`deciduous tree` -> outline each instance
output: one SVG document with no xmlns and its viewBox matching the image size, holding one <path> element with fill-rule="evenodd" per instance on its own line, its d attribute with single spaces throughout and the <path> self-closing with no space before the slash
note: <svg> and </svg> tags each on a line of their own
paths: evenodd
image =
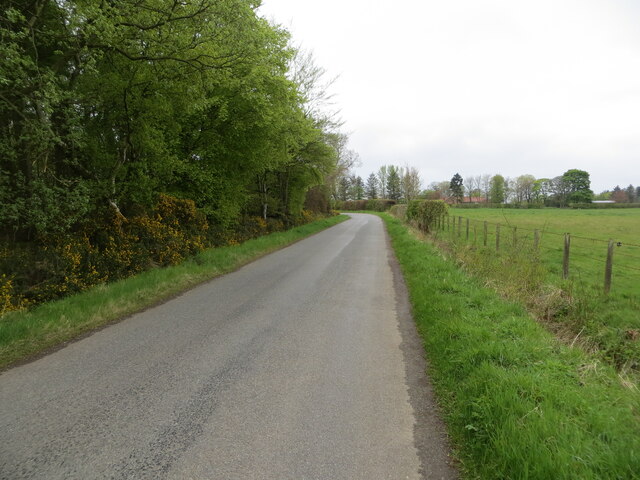
<svg viewBox="0 0 640 480">
<path fill-rule="evenodd" d="M 592 201 L 593 193 L 590 188 L 590 184 L 589 173 L 583 170 L 575 169 L 571 169 L 562 174 L 562 179 L 563 183 L 566 187 L 567 202 L 574 203 L 588 203 Z"/>
<path fill-rule="evenodd" d="M 501 175 L 497 174 L 492 177 L 491 182 L 490 195 L 490 199 L 491 203 L 498 204 L 502 204 L 505 200 L 505 178 Z"/>
<path fill-rule="evenodd" d="M 387 181 L 388 175 L 387 166 L 383 165 L 379 169 L 377 174 L 380 187 L 380 196 L 383 198 L 390 198 L 388 194 Z"/>
<path fill-rule="evenodd" d="M 419 173 L 417 167 L 412 167 L 406 166 L 402 171 L 402 185 L 403 195 L 406 203 L 409 203 L 419 195 L 421 187 L 421 181 Z"/>
</svg>

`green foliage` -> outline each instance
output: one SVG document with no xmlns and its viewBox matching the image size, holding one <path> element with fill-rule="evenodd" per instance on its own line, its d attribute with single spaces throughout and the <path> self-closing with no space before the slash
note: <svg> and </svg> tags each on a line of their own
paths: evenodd
<svg viewBox="0 0 640 480">
<path fill-rule="evenodd" d="M 491 178 L 490 185 L 490 190 L 489 194 L 490 202 L 496 204 L 500 204 L 504 203 L 505 197 L 505 180 L 503 176 L 499 175 L 495 175 Z"/>
<path fill-rule="evenodd" d="M 399 204 L 392 206 L 389 210 L 389 214 L 397 218 L 402 220 L 406 220 L 407 214 L 408 205 L 406 204 Z"/>
<path fill-rule="evenodd" d="M 459 203 L 462 202 L 464 196 L 463 181 L 462 177 L 457 173 L 452 177 L 450 182 L 449 187 L 453 195 Z"/>
<path fill-rule="evenodd" d="M 356 200 L 340 201 L 336 202 L 335 207 L 337 210 L 346 211 L 364 211 L 366 210 L 380 212 L 386 211 L 396 205 L 396 201 L 389 199 L 376 199 L 372 200 Z"/>
<path fill-rule="evenodd" d="M 562 180 L 566 186 L 567 200 L 568 203 L 590 203 L 593 197 L 593 193 L 590 188 L 590 184 L 589 173 L 585 171 L 576 169 L 571 169 L 562 174 Z"/>
<path fill-rule="evenodd" d="M 13 196 L 16 208 L 0 216 L 0 229 L 28 238 L 34 233 L 49 233 L 48 226 L 63 227 L 49 220 L 67 212 L 40 209 L 36 227 L 27 223 L 23 213 L 45 196 L 59 205 L 71 203 L 60 194 L 61 190 L 81 191 L 90 200 L 80 212 L 112 205 L 123 213 L 141 206 L 150 208 L 158 191 L 194 200 L 214 224 L 229 225 L 241 214 L 252 194 L 254 178 L 269 171 L 280 177 L 270 190 L 280 202 L 281 214 L 300 214 L 306 190 L 334 167 L 335 150 L 328 145 L 322 125 L 304 113 L 305 98 L 287 73 L 294 53 L 288 45 L 288 33 L 257 17 L 255 3 L 244 0 L 205 1 L 157 5 L 153 0 L 127 0 L 103 5 L 76 1 L 59 4 L 41 0 L 7 10 L 0 25 L 3 58 L 0 89 L 0 152 L 0 197 Z M 70 217 L 64 228 L 72 231 L 75 220 Z"/>
<path fill-rule="evenodd" d="M 391 165 L 387 167 L 386 189 L 388 198 L 397 201 L 401 198 L 402 191 L 401 190 L 401 179 L 399 170 L 395 165 Z"/>
<path fill-rule="evenodd" d="M 365 193 L 368 199 L 373 200 L 377 199 L 379 195 L 379 182 L 375 174 L 371 173 L 367 179 L 365 189 Z"/>
<path fill-rule="evenodd" d="M 499 204 L 489 203 L 485 203 L 479 204 L 475 203 L 461 203 L 452 205 L 452 208 L 459 209 L 485 209 L 489 208 L 498 209 L 540 209 L 544 208 L 544 205 L 537 203 L 503 203 Z"/>
<path fill-rule="evenodd" d="M 383 212 L 388 210 L 393 207 L 397 203 L 393 200 L 389 199 L 373 199 L 367 201 L 365 210 L 369 210 L 379 212 Z"/>
<path fill-rule="evenodd" d="M 640 203 L 607 203 L 603 204 L 595 203 L 573 203 L 568 206 L 575 209 L 617 209 L 636 208 L 640 208 Z"/>
<path fill-rule="evenodd" d="M 437 220 L 448 214 L 448 206 L 443 200 L 414 200 L 409 203 L 406 214 L 407 220 L 416 226 L 421 230 L 428 233 L 433 229 Z"/>
<path fill-rule="evenodd" d="M 287 227 L 310 218 L 304 210 L 308 190 L 323 184 L 338 164 L 334 125 L 308 107 L 316 77 L 301 81 L 291 71 L 296 51 L 289 46 L 289 33 L 257 16 L 258 2 L 246 0 L 204 0 L 196 2 L 160 2 L 156 0 L 128 0 L 105 2 L 32 0 L 0 6 L 0 183 L 0 240 L 27 264 L 0 262 L 1 273 L 12 279 L 11 288 L 33 298 L 43 299 L 86 287 L 99 279 L 119 278 L 148 267 L 175 263 L 205 244 L 224 244 L 243 237 L 245 219 L 261 216 L 266 223 Z M 167 197 L 180 214 L 174 218 L 157 209 Z M 327 189 L 314 192 L 325 197 L 322 210 L 329 211 Z M 29 286 L 50 285 L 46 294 L 42 288 Z"/>
</svg>

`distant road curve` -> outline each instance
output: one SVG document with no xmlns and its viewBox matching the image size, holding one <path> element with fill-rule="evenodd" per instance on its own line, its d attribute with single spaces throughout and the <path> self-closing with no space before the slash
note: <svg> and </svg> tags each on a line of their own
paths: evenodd
<svg viewBox="0 0 640 480">
<path fill-rule="evenodd" d="M 36 361 L 0 374 L 0 479 L 350 479 L 382 479 L 455 478 L 424 371 L 421 346 L 410 319 L 406 294 L 379 217 L 352 213 L 352 219 L 198 287 L 174 299 L 107 328 Z"/>
</svg>

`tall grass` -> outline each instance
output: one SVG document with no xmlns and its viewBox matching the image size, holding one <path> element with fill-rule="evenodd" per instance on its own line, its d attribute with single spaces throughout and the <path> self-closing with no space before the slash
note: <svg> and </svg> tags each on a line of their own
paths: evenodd
<svg viewBox="0 0 640 480">
<path fill-rule="evenodd" d="M 505 300 L 479 279 L 468 276 L 455 264 L 446 260 L 436 248 L 417 237 L 399 220 L 383 214 L 398 259 L 408 286 L 415 319 L 426 349 L 430 372 L 459 459 L 468 478 L 497 479 L 640 479 L 640 395 L 635 387 L 623 385 L 614 369 L 583 350 L 564 345 L 528 315 L 520 304 Z"/>
<path fill-rule="evenodd" d="M 239 245 L 209 249 L 176 266 L 150 270 L 129 278 L 105 285 L 101 285 L 76 295 L 60 300 L 47 303 L 28 311 L 12 312 L 0 318 L 0 369 L 20 360 L 61 344 L 82 334 L 110 323 L 155 304 L 205 281 L 234 270 L 262 256 L 343 221 L 349 217 L 342 215 L 321 220 L 283 232 L 275 233 L 247 241 Z"/>
</svg>

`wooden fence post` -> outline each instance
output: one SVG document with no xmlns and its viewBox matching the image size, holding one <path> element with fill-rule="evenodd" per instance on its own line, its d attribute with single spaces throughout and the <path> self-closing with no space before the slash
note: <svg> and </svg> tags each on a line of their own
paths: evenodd
<svg viewBox="0 0 640 480">
<path fill-rule="evenodd" d="M 462 225 L 462 217 L 460 216 L 458 216 L 458 237 L 461 237 Z"/>
<path fill-rule="evenodd" d="M 512 247 L 514 247 L 515 248 L 517 244 L 517 227 L 514 226 L 513 228 L 513 232 Z"/>
<path fill-rule="evenodd" d="M 497 224 L 496 227 L 496 251 L 498 252 L 500 248 L 500 224 Z"/>
<path fill-rule="evenodd" d="M 469 230 L 470 226 L 469 222 L 470 222 L 468 218 L 466 218 L 466 237 L 467 243 L 469 240 Z"/>
<path fill-rule="evenodd" d="M 613 256 L 615 243 L 611 239 L 608 244 L 607 257 L 605 270 L 604 291 L 606 295 L 610 293 L 612 278 Z"/>
<path fill-rule="evenodd" d="M 483 240 L 483 246 L 485 247 L 487 246 L 488 230 L 488 222 L 486 221 L 484 221 Z"/>
<path fill-rule="evenodd" d="M 564 242 L 563 265 L 563 279 L 567 279 L 569 276 L 569 268 L 570 246 L 570 234 L 566 233 L 564 238 Z"/>
<path fill-rule="evenodd" d="M 473 226 L 474 238 L 474 247 L 478 246 L 477 245 L 477 226 L 475 225 Z"/>
</svg>

